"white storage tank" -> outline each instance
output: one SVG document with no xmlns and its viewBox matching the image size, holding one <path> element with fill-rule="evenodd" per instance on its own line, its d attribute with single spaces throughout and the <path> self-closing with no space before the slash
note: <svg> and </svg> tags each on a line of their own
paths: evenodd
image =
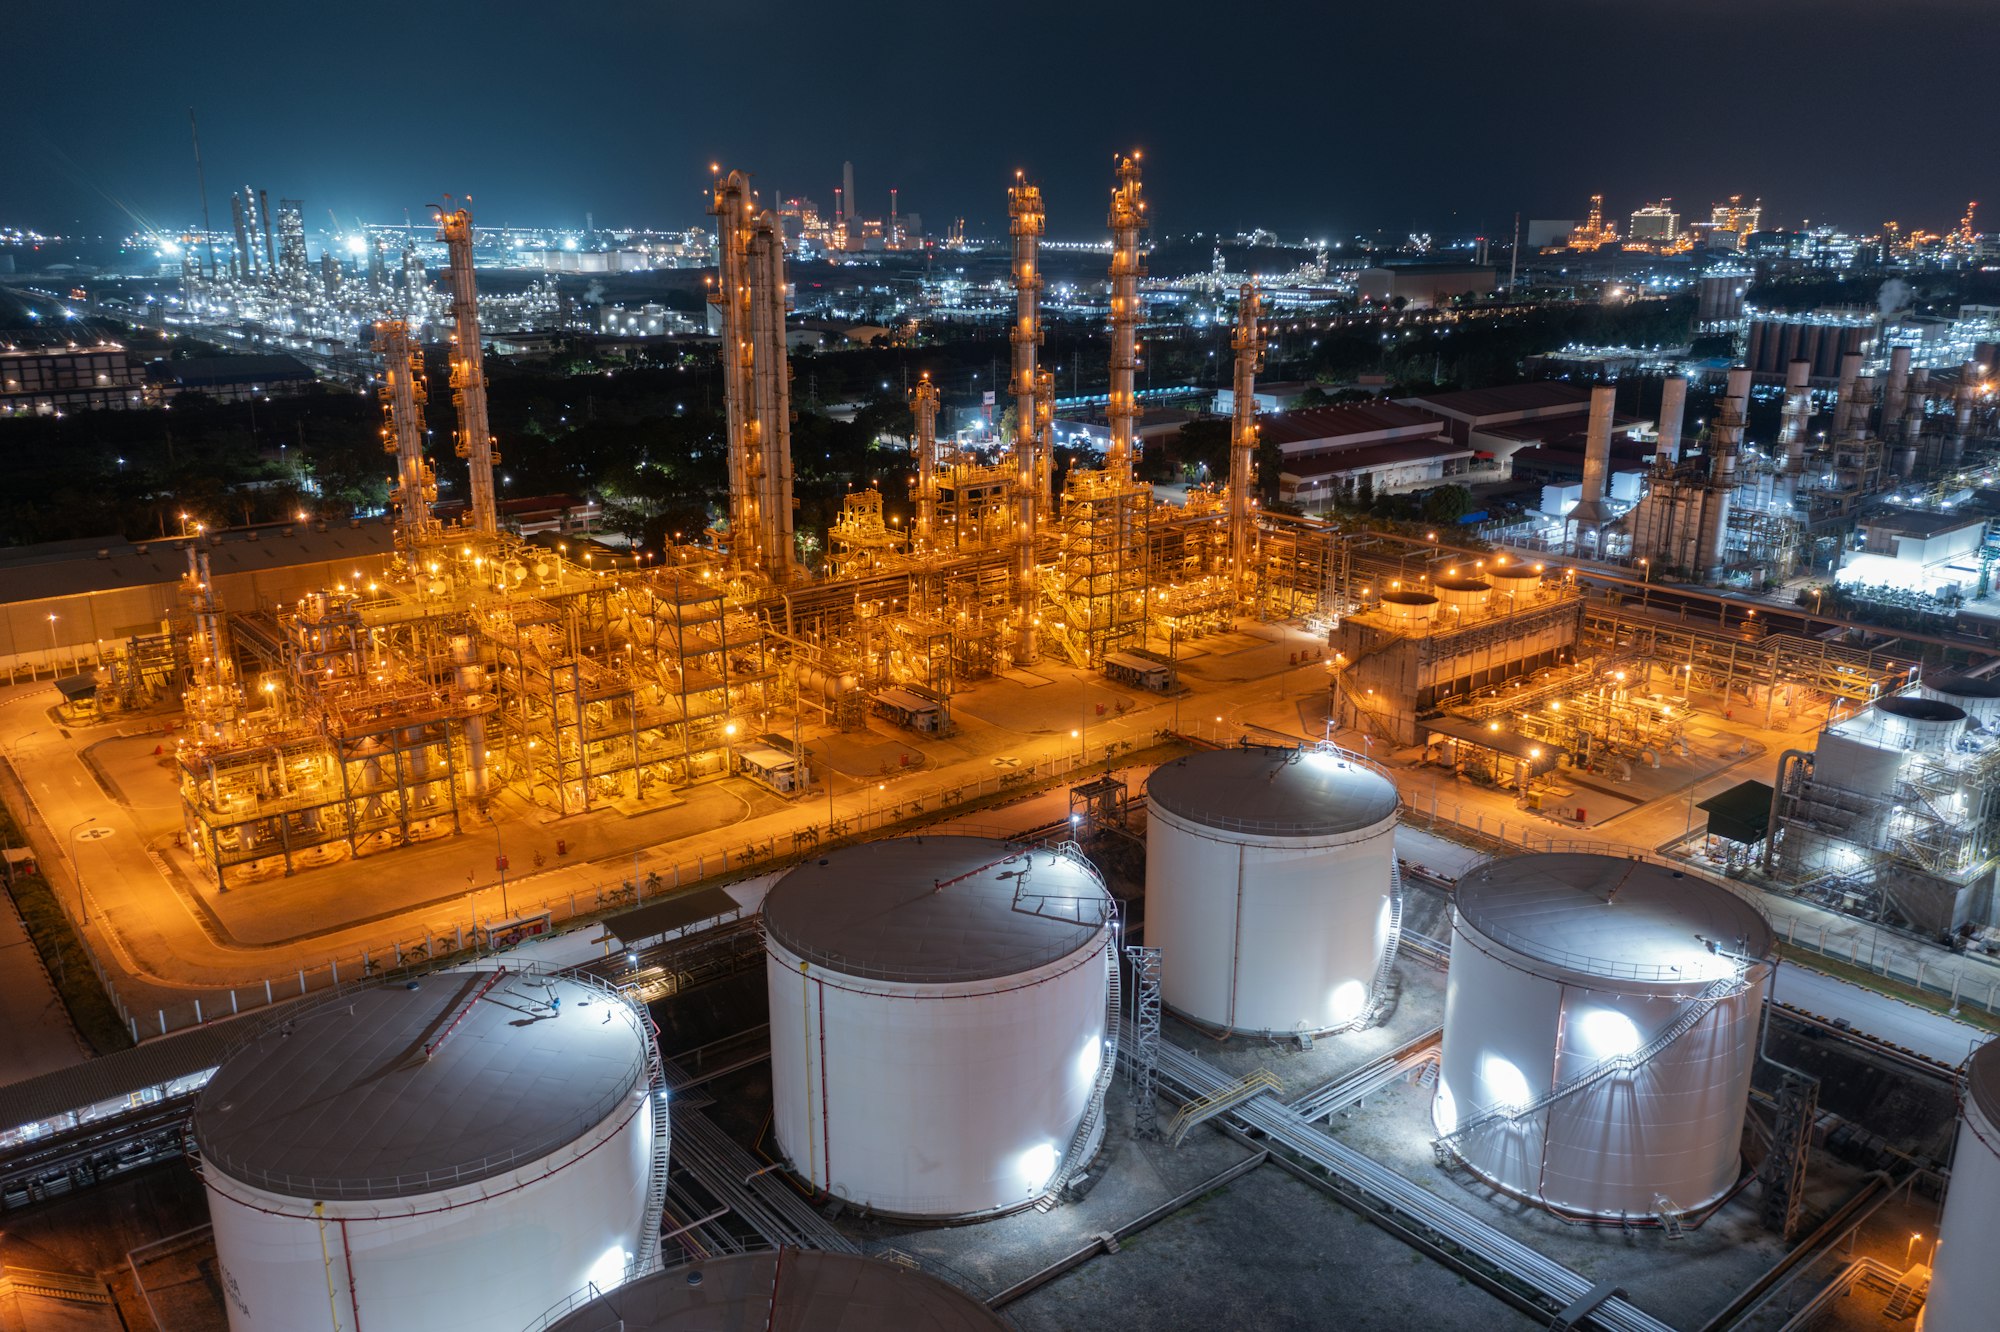
<svg viewBox="0 0 2000 1332">
<path fill-rule="evenodd" d="M 1437 612 L 1438 598 L 1428 593 L 1398 590 L 1390 590 L 1381 594 L 1380 608 L 1384 615 L 1396 622 L 1417 625 L 1428 623 Z"/>
<path fill-rule="evenodd" d="M 1431 1110 L 1441 1144 L 1494 1186 L 1562 1213 L 1597 1218 L 1633 1218 L 1697 1211 L 1719 1200 L 1737 1182 L 1741 1133 L 1775 939 L 1755 907 L 1715 883 L 1648 861 L 1579 853 L 1550 853 L 1488 861 L 1460 877 L 1456 891 L 1440 1079 Z"/>
<path fill-rule="evenodd" d="M 1063 1167 L 1089 1159 L 1102 1135 L 1101 1098 L 1112 1067 L 1116 1029 L 1107 1012 L 1116 965 L 1113 902 L 1095 870 L 1073 850 L 1031 849 L 975 836 L 892 839 L 846 848 L 787 872 L 764 901 L 776 1136 L 792 1167 L 815 1187 L 860 1208 L 902 1217 L 960 1217 L 1005 1211 L 1042 1197 Z"/>
<path fill-rule="evenodd" d="M 1872 711 L 1873 728 L 1887 747 L 1920 754 L 1935 755 L 1949 752 L 1963 732 L 1967 713 L 1955 704 L 1935 699 L 1904 695 L 1876 699 Z"/>
<path fill-rule="evenodd" d="M 1483 579 L 1468 577 L 1446 577 L 1433 580 L 1432 585 L 1441 605 L 1462 614 L 1475 614 L 1487 605 L 1493 590 L 1492 585 Z"/>
<path fill-rule="evenodd" d="M 2000 719 L 2000 680 L 1964 675 L 1940 675 L 1926 678 L 1922 690 L 1926 697 L 1956 706 L 1983 729 L 1993 730 L 1995 721 Z"/>
<path fill-rule="evenodd" d="M 1995 1237 L 2000 1235 L 2000 1042 L 1987 1042 L 1967 1062 L 1965 1094 L 1961 1097 L 1961 1116 L 1935 1256 L 1933 1276 L 1922 1321 L 1925 1332 L 1986 1332 L 1994 1326 L 1995 1310 L 2000 1308 L 2000 1253 Z"/>
<path fill-rule="evenodd" d="M 852 1254 L 788 1248 L 704 1259 L 642 1276 L 611 1294 L 580 1303 L 562 1316 L 530 1325 L 533 1332 L 765 1332 L 861 1332 L 865 1329 L 905 1332 L 1003 1332 L 1012 1326 L 974 1297 L 938 1277 L 897 1263 Z"/>
<path fill-rule="evenodd" d="M 1373 990 L 1389 959 L 1397 887 L 1394 839 L 1400 801 L 1393 783 L 1357 757 L 1339 750 L 1243 747 L 1195 753 L 1155 769 L 1148 781 L 1145 943 L 1160 949 L 1162 1002 L 1194 1023 L 1233 1034 L 1319 1034 L 1353 1024 L 1369 1011 Z"/>
<path fill-rule="evenodd" d="M 483 1332 L 521 1324 L 524 1310 L 545 1309 L 589 1281 L 608 1288 L 648 1252 L 648 1185 L 656 1161 L 664 1167 L 666 1105 L 653 1089 L 657 1060 L 646 1015 L 611 990 L 589 981 L 502 968 L 439 972 L 412 983 L 362 987 L 277 1016 L 226 1057 L 200 1097 L 191 1123 L 196 1163 L 205 1185 L 231 1332 L 285 1332 L 333 1324 L 375 1332 Z"/>
</svg>

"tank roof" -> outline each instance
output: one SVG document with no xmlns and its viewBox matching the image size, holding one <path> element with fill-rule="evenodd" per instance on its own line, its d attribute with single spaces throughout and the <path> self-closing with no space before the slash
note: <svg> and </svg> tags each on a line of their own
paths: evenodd
<svg viewBox="0 0 2000 1332">
<path fill-rule="evenodd" d="M 1274 836 L 1324 836 L 1365 830 L 1395 816 L 1401 802 L 1394 784 L 1355 757 L 1335 752 L 1269 747 L 1241 747 L 1195 753 L 1156 768 L 1148 777 L 1147 792 L 1153 803 L 1175 816 L 1216 829 Z"/>
<path fill-rule="evenodd" d="M 1971 1054 L 1966 1066 L 1966 1076 L 1969 1093 L 1990 1122 L 2000 1126 L 2000 1040 L 1989 1040 Z"/>
<path fill-rule="evenodd" d="M 895 1263 L 844 1253 L 785 1249 L 707 1259 L 643 1276 L 591 1301 L 550 1326 L 549 1332 L 597 1332 L 614 1325 L 628 1332 L 874 1332 L 888 1327 L 916 1332 L 995 1332 L 1010 1326 L 973 1297 L 936 1276 Z"/>
<path fill-rule="evenodd" d="M 1517 952 L 1574 971 L 1598 975 L 1660 981 L 1720 979 L 1709 942 L 1731 956 L 1764 959 L 1771 955 L 1776 940 L 1766 920 L 1753 905 L 1715 882 L 1660 864 L 1621 856 L 1556 851 L 1489 860 L 1461 877 L 1456 890 L 1457 913 L 1475 930 Z"/>
<path fill-rule="evenodd" d="M 947 835 L 891 839 L 847 847 L 790 870 L 772 888 L 762 904 L 767 936 L 804 960 L 846 974 L 913 983 L 946 983 L 1007 977 L 1092 946 L 1110 918 L 1111 899 L 1095 869 L 1079 857 L 977 837 Z"/>
<path fill-rule="evenodd" d="M 384 1199 L 412 1196 L 492 1177 L 565 1147 L 602 1122 L 646 1078 L 649 1052 L 637 1016 L 616 994 L 578 980 L 492 968 L 431 974 L 412 987 L 390 983 L 352 991 L 269 1021 L 227 1058 L 203 1091 L 192 1118 L 196 1144 L 207 1167 L 271 1192 L 299 1198 Z"/>
<path fill-rule="evenodd" d="M 1382 593 L 1379 600 L 1386 603 L 1401 605 L 1421 605 L 1436 604 L 1438 598 L 1428 593 L 1413 591 L 1390 590 Z"/>
<path fill-rule="evenodd" d="M 1925 687 L 1939 693 L 1968 698 L 2000 698 L 2000 680 L 1966 675 L 1941 675 L 1927 678 L 1924 682 Z"/>
<path fill-rule="evenodd" d="M 1482 578 L 1474 577 L 1448 577 L 1433 579 L 1433 586 L 1455 592 L 1475 593 L 1492 591 L 1492 585 Z"/>
<path fill-rule="evenodd" d="M 1881 711 L 1902 718 L 1921 721 L 1944 722 L 1964 720 L 1966 713 L 1955 705 L 1939 700 L 1908 696 L 1890 696 L 1877 699 L 1874 705 Z"/>
</svg>

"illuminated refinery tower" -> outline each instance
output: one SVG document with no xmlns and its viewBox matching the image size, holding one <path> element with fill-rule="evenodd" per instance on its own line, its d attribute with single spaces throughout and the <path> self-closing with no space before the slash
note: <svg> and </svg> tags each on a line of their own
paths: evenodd
<svg viewBox="0 0 2000 1332">
<path fill-rule="evenodd" d="M 433 469 L 423 453 L 423 405 L 427 399 L 419 349 L 411 337 L 408 324 L 399 320 L 382 320 L 375 325 L 375 342 L 384 359 L 384 372 L 380 395 L 384 416 L 382 435 L 385 451 L 397 457 L 397 472 L 390 499 L 394 509 L 398 546 L 413 569 L 417 567 L 418 553 L 425 541 L 437 534 L 437 525 L 431 514 L 437 490 Z"/>
<path fill-rule="evenodd" d="M 1139 348 L 1137 334 L 1140 310 L 1137 282 L 1145 271 L 1140 256 L 1140 233 L 1145 224 L 1138 152 L 1119 161 L 1108 223 L 1112 232 L 1113 250 L 1110 268 L 1110 382 L 1107 412 L 1110 435 L 1104 468 L 1114 482 L 1127 483 L 1131 480 L 1138 412 L 1134 390 Z"/>
<path fill-rule="evenodd" d="M 913 535 L 916 550 L 920 553 L 928 549 L 933 541 L 937 493 L 937 458 L 936 421 L 941 399 L 926 370 L 912 394 L 912 408 L 915 421 L 915 448 L 918 471 Z"/>
<path fill-rule="evenodd" d="M 1017 318 L 1011 333 L 1013 394 L 1015 401 L 1015 553 L 1016 661 L 1022 664 L 1036 659 L 1037 576 L 1035 538 L 1044 496 L 1038 399 L 1037 350 L 1043 336 L 1039 318 L 1039 296 L 1043 282 L 1038 265 L 1038 251 L 1046 220 L 1039 187 L 1024 183 L 1019 172 L 1009 192 L 1010 231 L 1013 239 L 1012 274 L 1017 300 Z"/>
<path fill-rule="evenodd" d="M 1240 287 L 1238 320 L 1231 344 L 1235 352 L 1232 429 L 1228 496 L 1231 567 L 1235 599 L 1241 604 L 1248 588 L 1252 528 L 1250 494 L 1258 433 L 1254 378 L 1260 369 L 1266 344 L 1259 323 L 1262 301 L 1254 283 L 1245 283 Z"/>
<path fill-rule="evenodd" d="M 488 416 L 482 347 L 473 270 L 473 239 L 471 215 L 465 208 L 449 211 L 438 208 L 441 236 L 448 248 L 455 334 L 451 379 L 459 420 L 457 454 L 468 460 L 470 479 L 468 523 L 477 534 L 489 536 L 498 531 L 493 470 L 496 460 Z"/>
<path fill-rule="evenodd" d="M 791 581 L 796 571 L 793 536 L 789 377 L 784 330 L 786 304 L 782 239 L 776 215 L 758 211 L 745 174 L 734 170 L 716 181 L 710 213 L 718 219 L 719 277 L 710 299 L 720 307 L 731 485 L 729 548 L 732 565 L 740 571 L 760 574 L 777 584 Z"/>
</svg>

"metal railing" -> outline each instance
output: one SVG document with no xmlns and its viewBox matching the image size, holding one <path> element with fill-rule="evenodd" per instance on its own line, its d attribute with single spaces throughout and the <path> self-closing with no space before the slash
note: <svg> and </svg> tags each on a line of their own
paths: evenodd
<svg viewBox="0 0 2000 1332">
<path fill-rule="evenodd" d="M 1257 835 L 1301 837 L 1328 836 L 1361 831 L 1359 827 L 1331 826 L 1325 821 L 1260 819 L 1160 801 L 1160 807 L 1172 816 L 1196 822 L 1213 829 Z M 1267 751 L 1275 762 L 1293 762 L 1307 755 L 1318 755 L 1332 758 L 1345 765 L 1374 774 L 1388 784 L 1390 794 L 1400 808 L 1394 781 L 1382 767 L 1371 760 L 1326 741 L 1299 742 L 1296 748 L 1257 744 L 1245 738 L 1238 745 L 1244 751 Z"/>
</svg>

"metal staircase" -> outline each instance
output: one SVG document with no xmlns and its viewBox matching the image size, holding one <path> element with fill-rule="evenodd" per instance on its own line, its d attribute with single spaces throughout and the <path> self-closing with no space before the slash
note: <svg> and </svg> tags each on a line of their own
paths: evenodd
<svg viewBox="0 0 2000 1332">
<path fill-rule="evenodd" d="M 631 1269 L 634 1273 L 649 1271 L 659 1257 L 663 1210 L 669 1183 L 669 1161 L 671 1134 L 669 1096 L 664 1068 L 654 1038 L 648 1036 L 650 1072 L 647 1094 L 652 1103 L 652 1141 L 650 1145 L 650 1164 L 639 1245 Z M 650 1027 L 650 1016 L 640 1009 L 641 1020 Z"/>
<path fill-rule="evenodd" d="M 1122 989 L 1115 927 L 1111 939 L 1107 941 L 1104 953 L 1107 974 L 1104 1037 L 1104 1049 L 1093 1087 L 1075 1131 L 1046 1190 L 1034 1206 L 1045 1213 L 1053 1208 L 1082 1167 L 1091 1137 L 1102 1121 L 1107 1090 L 1116 1070 L 1118 1036 L 1122 1023 Z"/>
<path fill-rule="evenodd" d="M 1267 1070 L 1259 1069 L 1236 1082 L 1227 1084 L 1209 1093 L 1186 1101 L 1170 1122 L 1165 1136 L 1172 1146 L 1178 1147 L 1194 1127 L 1266 1092 L 1277 1093 L 1282 1091 L 1282 1083 Z"/>
<path fill-rule="evenodd" d="M 1448 1165 L 1469 1136 L 1500 1121 L 1515 1122 L 1613 1075 L 1634 1073 L 1702 1021 L 1719 1002 L 1742 992 L 1747 987 L 1740 964 L 1732 975 L 1714 982 L 1682 1008 L 1678 1016 L 1647 1043 L 1629 1053 L 1612 1056 L 1556 1084 L 1524 1105 L 1493 1105 L 1452 1131 L 1432 1141 L 1438 1165 Z"/>
<path fill-rule="evenodd" d="M 1932 1275 L 1931 1267 L 1923 1263 L 1917 1263 L 1906 1270 L 1897 1281 L 1884 1308 L 1884 1315 L 1891 1318 L 1905 1318 L 1915 1316 L 1925 1302 Z"/>
</svg>

